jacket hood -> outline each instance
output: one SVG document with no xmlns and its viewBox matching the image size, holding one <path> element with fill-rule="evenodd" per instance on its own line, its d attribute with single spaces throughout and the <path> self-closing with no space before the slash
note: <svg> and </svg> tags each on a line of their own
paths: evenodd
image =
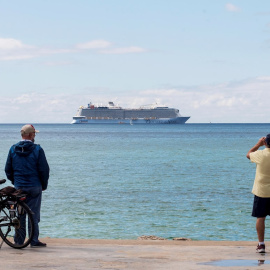
<svg viewBox="0 0 270 270">
<path fill-rule="evenodd" d="M 27 156 L 31 153 L 32 153 L 36 146 L 33 142 L 29 141 L 21 141 L 15 145 L 14 146 L 14 152 L 20 156 Z"/>
</svg>

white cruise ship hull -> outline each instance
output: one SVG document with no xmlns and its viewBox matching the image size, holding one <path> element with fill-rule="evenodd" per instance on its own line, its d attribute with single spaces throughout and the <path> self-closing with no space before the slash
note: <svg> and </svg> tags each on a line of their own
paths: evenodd
<svg viewBox="0 0 270 270">
<path fill-rule="evenodd" d="M 185 122 L 191 117 L 179 117 L 173 118 L 153 119 L 105 119 L 83 119 L 79 117 L 74 117 L 72 122 L 70 123 L 75 124 L 131 124 L 129 125 L 138 124 L 185 124 Z"/>
</svg>

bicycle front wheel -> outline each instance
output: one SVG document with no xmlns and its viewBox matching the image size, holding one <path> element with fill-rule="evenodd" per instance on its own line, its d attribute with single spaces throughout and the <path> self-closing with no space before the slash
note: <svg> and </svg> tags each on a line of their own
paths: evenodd
<svg viewBox="0 0 270 270">
<path fill-rule="evenodd" d="M 24 202 L 18 201 L 7 201 L 4 206 L 0 206 L 0 236 L 6 244 L 13 248 L 17 248 L 18 249 L 23 248 L 29 245 L 33 237 L 34 231 L 34 223 L 32 213 L 30 209 Z"/>
</svg>

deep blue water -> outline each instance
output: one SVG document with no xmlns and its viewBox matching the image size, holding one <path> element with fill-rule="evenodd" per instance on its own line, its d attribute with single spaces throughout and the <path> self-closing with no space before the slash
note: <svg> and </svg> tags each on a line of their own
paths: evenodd
<svg viewBox="0 0 270 270">
<path fill-rule="evenodd" d="M 41 237 L 76 238 L 135 239 L 142 235 L 154 235 L 170 239 L 176 237 L 186 237 L 195 240 L 256 240 L 255 219 L 251 217 L 253 198 L 251 193 L 256 167 L 246 157 L 246 153 L 260 138 L 270 132 L 270 124 L 196 124 L 174 125 L 86 125 L 54 124 L 36 124 L 35 126 L 40 132 L 36 137 L 36 143 L 41 144 L 46 154 L 51 170 L 48 190 L 44 192 L 40 227 Z M 4 168 L 7 155 L 10 146 L 20 140 L 20 132 L 21 124 L 0 124 L 1 146 L 0 158 L 2 169 L 1 178 L 5 178 Z M 265 238 L 269 239 L 270 231 Z"/>
</svg>

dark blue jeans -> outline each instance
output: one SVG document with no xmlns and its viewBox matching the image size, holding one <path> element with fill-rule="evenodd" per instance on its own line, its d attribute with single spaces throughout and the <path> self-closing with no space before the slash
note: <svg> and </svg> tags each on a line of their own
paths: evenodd
<svg viewBox="0 0 270 270">
<path fill-rule="evenodd" d="M 31 245 L 36 245 L 34 244 L 38 243 L 39 231 L 40 213 L 42 196 L 42 187 L 16 187 L 16 189 L 20 189 L 22 190 L 28 194 L 27 196 L 26 203 L 32 211 L 34 213 L 33 217 L 34 221 L 34 236 L 32 242 L 31 240 Z"/>
</svg>

